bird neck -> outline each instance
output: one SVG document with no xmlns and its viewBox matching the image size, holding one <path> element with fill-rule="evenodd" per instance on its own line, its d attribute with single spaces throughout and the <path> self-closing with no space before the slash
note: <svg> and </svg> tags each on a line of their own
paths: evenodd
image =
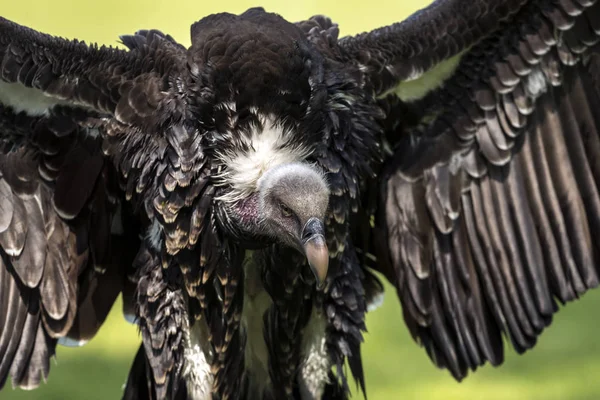
<svg viewBox="0 0 600 400">
<path fill-rule="evenodd" d="M 223 202 L 219 201 L 215 207 L 220 228 L 228 237 L 234 243 L 242 248 L 250 250 L 257 250 L 268 246 L 273 243 L 273 239 L 260 234 L 260 217 L 258 211 L 258 194 L 252 194 L 251 196 L 234 203 Z"/>
</svg>

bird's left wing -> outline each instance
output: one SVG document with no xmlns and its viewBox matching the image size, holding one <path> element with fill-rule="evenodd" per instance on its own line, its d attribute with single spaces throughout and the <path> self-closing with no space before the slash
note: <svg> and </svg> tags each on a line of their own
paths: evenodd
<svg viewBox="0 0 600 400">
<path fill-rule="evenodd" d="M 600 217 L 600 119 L 597 112 L 600 105 L 600 2 L 589 0 L 525 1 L 441 0 L 400 24 L 341 41 L 341 46 L 362 68 L 388 110 L 388 157 L 380 176 L 381 189 L 376 228 L 379 235 L 379 267 L 397 287 L 407 325 L 438 366 L 448 368 L 458 380 L 487 361 L 498 366 L 503 360 L 503 333 L 520 353 L 532 347 L 557 310 L 556 301 L 569 302 L 598 284 Z M 423 84 L 406 91 L 411 79 Z"/>
<path fill-rule="evenodd" d="M 422 97 L 431 90 L 436 88 L 454 72 L 462 56 L 475 44 L 496 34 L 508 24 L 515 21 L 526 5 L 532 6 L 528 0 L 476 0 L 468 2 L 464 0 L 437 0 L 427 7 L 415 13 L 404 21 L 355 36 L 342 37 L 338 42 L 346 59 L 358 64 L 361 70 L 365 72 L 371 85 L 377 96 L 394 93 L 405 100 L 412 101 Z M 541 1 L 538 12 L 548 15 L 564 28 L 571 16 L 558 10 L 553 11 L 554 3 Z M 576 9 L 594 1 L 572 1 L 558 1 L 569 8 Z M 528 21 L 521 25 L 521 29 L 536 30 Z"/>
</svg>

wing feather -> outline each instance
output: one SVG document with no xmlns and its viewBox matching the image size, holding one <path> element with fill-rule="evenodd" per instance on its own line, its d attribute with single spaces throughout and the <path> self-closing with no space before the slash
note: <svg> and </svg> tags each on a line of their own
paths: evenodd
<svg viewBox="0 0 600 400">
<path fill-rule="evenodd" d="M 10 375 L 14 386 L 33 389 L 48 377 L 49 359 L 54 355 L 57 339 L 68 337 L 71 341 L 84 342 L 94 335 L 104 320 L 122 287 L 126 265 L 132 261 L 131 250 L 123 250 L 123 246 L 137 246 L 137 240 L 124 241 L 117 257 L 113 257 L 110 245 L 111 225 L 119 197 L 113 190 L 119 183 L 110 180 L 118 175 L 109 171 L 114 167 L 103 158 L 99 141 L 72 122 L 81 115 L 66 109 L 56 109 L 41 117 L 17 116 L 0 105 L 0 140 L 8 145 L 8 151 L 0 152 L 0 197 L 4 200 L 0 222 L 0 300 L 0 389 Z M 40 172 L 40 165 L 50 165 L 55 174 L 52 180 Z"/>
<path fill-rule="evenodd" d="M 56 344 L 55 340 L 51 339 L 47 333 L 42 329 L 38 328 L 36 332 L 35 341 L 33 345 L 33 349 L 27 363 L 23 363 L 28 366 L 21 377 L 12 376 L 14 386 L 18 386 L 24 389 L 33 389 L 38 387 L 41 382 L 46 380 L 48 376 L 50 367 L 50 360 L 54 353 L 54 349 Z"/>
<path fill-rule="evenodd" d="M 6 253 L 10 256 L 17 256 L 21 254 L 23 250 L 26 238 L 27 230 L 27 218 L 23 202 L 19 197 L 15 197 L 13 193 L 6 197 L 12 202 L 13 215 L 9 226 L 4 231 L 0 232 L 0 244 Z M 14 215 L 21 216 L 21 219 L 15 218 Z"/>
<path fill-rule="evenodd" d="M 35 299 L 31 299 L 28 304 L 28 308 L 25 321 L 14 359 L 10 368 L 10 375 L 13 382 L 18 382 L 25 373 L 29 363 L 34 347 L 39 326 L 38 322 L 40 310 L 39 305 L 39 301 L 35 301 Z"/>
<path fill-rule="evenodd" d="M 45 278 L 40 287 L 41 300 L 44 307 L 50 317 L 56 320 L 62 319 L 67 312 L 69 305 L 69 298 L 73 296 L 68 285 L 69 279 L 67 272 L 69 266 L 64 254 L 67 249 L 64 244 L 67 239 L 63 226 L 57 224 L 50 236 L 46 250 L 46 256 L 44 268 L 44 274 Z"/>
<path fill-rule="evenodd" d="M 503 334 L 520 353 L 532 348 L 558 308 L 555 301 L 566 303 L 598 285 L 600 247 L 595 239 L 600 233 L 600 119 L 595 111 L 600 105 L 599 33 L 600 9 L 595 1 L 522 1 L 499 26 L 473 41 L 473 46 L 464 52 L 455 72 L 440 87 L 424 97 L 417 113 L 421 123 L 396 136 L 395 154 L 385 161 L 376 236 L 384 239 L 379 246 L 381 268 L 396 285 L 408 327 L 438 366 L 448 368 L 458 380 L 487 361 L 497 366 L 503 362 Z M 511 9 L 516 3 L 509 1 L 496 3 Z M 431 7 L 442 7 L 459 3 L 447 1 Z M 389 261 L 395 274 L 389 277 Z"/>
<path fill-rule="evenodd" d="M 172 106 L 175 94 L 170 89 L 166 78 L 172 71 L 185 71 L 185 50 L 168 38 L 156 33 L 146 35 L 142 43 L 130 50 L 93 46 L 76 40 L 70 41 L 41 33 L 0 17 L 0 102 L 13 107 L 17 112 L 25 111 L 31 115 L 42 115 L 57 104 L 81 106 L 114 116 L 122 123 L 155 124 L 167 115 L 156 112 L 162 108 Z M 176 110 L 172 107 L 168 109 L 171 115 Z"/>
<path fill-rule="evenodd" d="M 404 21 L 352 37 L 344 37 L 338 42 L 348 60 L 358 62 L 363 70 L 367 71 L 368 77 L 377 95 L 381 95 L 394 89 L 401 82 L 409 82 L 421 78 L 422 85 L 427 87 L 423 94 L 441 84 L 453 71 L 456 59 L 461 57 L 462 53 L 483 38 L 492 33 L 521 10 L 528 0 L 479 0 L 466 2 L 462 0 L 438 0 L 429 6 L 415 13 Z M 435 76 L 431 79 L 422 79 L 425 72 L 432 72 Z M 568 26 L 568 20 L 560 26 Z M 555 17 L 568 18 L 561 14 Z"/>
<path fill-rule="evenodd" d="M 13 217 L 14 205 L 12 199 L 12 194 L 9 184 L 4 180 L 0 180 L 0 232 L 4 232 L 8 227 Z"/>
<path fill-rule="evenodd" d="M 39 193 L 32 193 L 32 197 L 22 198 L 23 204 L 23 214 L 14 214 L 12 219 L 16 222 L 26 218 L 27 224 L 27 232 L 24 239 L 23 248 L 20 254 L 11 258 L 12 265 L 22 281 L 29 287 L 33 288 L 38 286 L 44 274 L 44 268 L 47 242 L 46 241 L 45 223 L 39 203 L 35 196 L 40 197 Z"/>
<path fill-rule="evenodd" d="M 4 310 L 5 318 L 4 328 L 0 336 L 0 354 L 2 354 L 2 358 L 0 358 L 0 384 L 3 385 L 6 379 L 18 346 L 23 333 L 24 324 L 27 316 L 27 307 L 31 294 L 31 290 L 27 288 L 19 288 L 17 282 L 14 281 L 10 273 L 3 262 L 3 266 L 5 271 L 3 283 L 3 291 L 8 292 L 8 300 L 6 309 Z"/>
</svg>

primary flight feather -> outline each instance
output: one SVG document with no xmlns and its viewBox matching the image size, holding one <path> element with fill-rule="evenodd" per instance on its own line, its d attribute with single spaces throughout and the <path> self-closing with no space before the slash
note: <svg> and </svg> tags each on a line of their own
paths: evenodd
<svg viewBox="0 0 600 400">
<path fill-rule="evenodd" d="M 133 363 L 123 398 L 228 399 L 342 399 L 350 396 L 344 364 L 365 391 L 360 349 L 367 311 L 377 306 L 384 288 L 371 271 L 379 271 L 396 286 L 407 327 L 438 367 L 448 368 L 457 380 L 486 362 L 503 363 L 503 334 L 520 353 L 532 347 L 558 307 L 598 285 L 600 214 L 600 141 L 596 108 L 600 105 L 600 3 L 592 0 L 440 0 L 402 22 L 353 37 L 338 38 L 338 27 L 322 15 L 294 24 L 256 7 L 240 15 L 222 13 L 205 17 L 191 27 L 192 45 L 187 49 L 156 29 L 120 37 L 127 50 L 93 46 L 46 35 L 0 18 L 0 354 L 0 387 L 10 377 L 14 386 L 34 389 L 47 375 L 56 344 L 81 345 L 95 335 L 119 293 L 123 293 L 125 312 L 139 324 L 143 343 Z"/>
</svg>

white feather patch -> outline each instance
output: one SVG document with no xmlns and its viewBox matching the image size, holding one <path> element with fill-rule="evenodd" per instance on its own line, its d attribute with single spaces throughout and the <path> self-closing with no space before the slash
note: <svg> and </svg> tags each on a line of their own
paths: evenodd
<svg viewBox="0 0 600 400">
<path fill-rule="evenodd" d="M 302 353 L 303 359 L 298 379 L 299 383 L 300 392 L 302 400 L 312 400 L 321 399 L 325 386 L 328 382 L 329 378 L 328 374 L 331 368 L 331 362 L 326 349 L 326 320 L 323 314 L 317 308 L 313 308 L 310 319 L 303 333 L 302 344 Z"/>
<path fill-rule="evenodd" d="M 530 74 L 526 77 L 525 84 L 526 91 L 533 99 L 537 99 L 540 96 L 547 91 L 547 83 L 546 78 L 544 74 L 540 68 L 534 68 Z"/>
<path fill-rule="evenodd" d="M 200 319 L 195 322 L 191 329 L 186 326 L 183 331 L 184 344 L 183 357 L 183 368 L 181 372 L 183 379 L 185 379 L 188 392 L 188 399 L 193 400 L 208 400 L 212 398 L 211 392 L 213 381 L 213 376 L 210 367 L 212 356 L 208 339 L 208 327 L 204 319 Z"/>
<path fill-rule="evenodd" d="M 273 118 L 263 118 L 263 129 L 259 130 L 254 128 L 242 137 L 250 150 L 236 150 L 219 153 L 218 156 L 225 167 L 217 178 L 220 185 L 229 185 L 232 189 L 220 199 L 231 202 L 243 198 L 256 191 L 258 182 L 262 175 L 268 170 L 276 166 L 303 160 L 310 154 L 310 150 L 302 146 L 291 143 L 293 132 L 286 131 L 281 124 L 276 123 Z"/>
<path fill-rule="evenodd" d="M 208 328 L 204 319 L 196 321 L 192 328 L 184 329 L 184 338 L 185 342 L 184 355 L 184 364 L 181 376 L 185 379 L 188 392 L 188 399 L 193 400 L 208 400 L 212 398 L 211 390 L 213 383 L 213 376 L 211 370 L 211 361 L 212 356 L 208 339 Z"/>
<path fill-rule="evenodd" d="M 150 244 L 154 249 L 159 250 L 161 249 L 162 241 L 162 236 L 163 228 L 159 221 L 155 219 L 152 224 L 148 229 L 147 234 L 147 238 Z"/>
<path fill-rule="evenodd" d="M 0 103 L 12 107 L 16 113 L 23 111 L 32 116 L 37 116 L 46 114 L 48 110 L 58 104 L 67 104 L 66 101 L 51 97 L 46 95 L 40 90 L 26 87 L 19 83 L 8 83 L 0 80 Z"/>
</svg>

